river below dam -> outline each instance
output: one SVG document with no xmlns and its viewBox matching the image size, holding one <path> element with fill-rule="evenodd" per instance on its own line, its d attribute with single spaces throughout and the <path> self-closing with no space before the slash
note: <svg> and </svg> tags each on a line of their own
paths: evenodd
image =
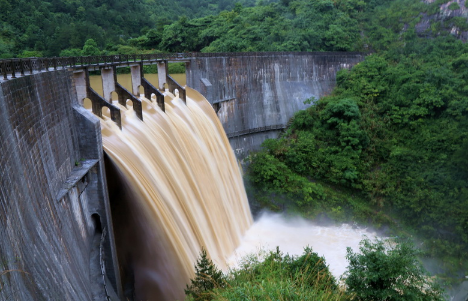
<svg viewBox="0 0 468 301">
<path fill-rule="evenodd" d="M 228 265 L 235 268 L 243 257 L 250 254 L 261 255 L 267 251 L 274 250 L 278 246 L 280 250 L 285 254 L 296 255 L 302 255 L 305 247 L 308 246 L 320 256 L 324 257 L 331 272 L 338 280 L 345 271 L 348 264 L 346 257 L 346 247 L 351 247 L 355 252 L 359 250 L 359 242 L 366 237 L 372 239 L 377 236 L 376 232 L 368 229 L 346 224 L 334 226 L 323 226 L 302 218 L 287 217 L 281 214 L 263 213 L 259 217 L 247 231 L 235 253 L 228 260 Z"/>
</svg>

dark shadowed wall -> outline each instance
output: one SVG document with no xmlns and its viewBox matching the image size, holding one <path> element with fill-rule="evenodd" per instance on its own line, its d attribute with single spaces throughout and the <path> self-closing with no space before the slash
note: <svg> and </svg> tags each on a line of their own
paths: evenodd
<svg viewBox="0 0 468 301">
<path fill-rule="evenodd" d="M 250 53 L 222 54 L 211 57 L 191 59 L 187 66 L 187 85 L 201 92 L 213 105 L 224 127 L 233 148 L 239 158 L 243 157 L 248 151 L 258 149 L 261 143 L 267 138 L 277 138 L 280 129 L 285 127 L 294 113 L 309 106 L 303 102 L 310 97 L 318 98 L 331 92 L 335 84 L 336 72 L 341 69 L 351 67 L 364 59 L 365 54 L 359 53 L 328 53 Z"/>
<path fill-rule="evenodd" d="M 0 300 L 91 300 L 96 297 L 102 300 L 113 291 L 120 291 L 113 245 L 113 232 L 109 217 L 107 193 L 103 167 L 99 119 L 78 105 L 70 71 L 57 71 L 31 75 L 0 82 L 0 287 Z M 101 272 L 103 266 L 106 273 Z"/>
</svg>

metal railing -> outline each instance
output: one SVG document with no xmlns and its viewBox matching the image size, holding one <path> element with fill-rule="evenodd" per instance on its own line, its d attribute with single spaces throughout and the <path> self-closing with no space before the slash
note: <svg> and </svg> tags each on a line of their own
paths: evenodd
<svg viewBox="0 0 468 301">
<path fill-rule="evenodd" d="M 228 138 L 240 137 L 241 136 L 257 133 L 271 131 L 284 130 L 287 126 L 283 124 L 276 124 L 278 125 L 273 125 L 261 127 L 254 128 L 235 132 L 229 133 L 226 134 Z"/>
<path fill-rule="evenodd" d="M 0 79 L 3 75 L 3 79 L 14 78 L 28 74 L 32 74 L 38 72 L 72 68 L 77 69 L 85 67 L 102 67 L 120 65 L 129 65 L 133 63 L 152 63 L 165 60 L 172 61 L 183 61 L 194 58 L 225 57 L 236 57 L 245 56 L 256 57 L 294 55 L 294 56 L 303 55 L 325 56 L 336 55 L 366 55 L 365 53 L 353 52 L 234 52 L 212 53 L 186 52 L 182 53 L 167 53 L 128 55 L 114 55 L 92 56 L 68 57 L 36 58 L 4 59 L 0 60 Z"/>
</svg>

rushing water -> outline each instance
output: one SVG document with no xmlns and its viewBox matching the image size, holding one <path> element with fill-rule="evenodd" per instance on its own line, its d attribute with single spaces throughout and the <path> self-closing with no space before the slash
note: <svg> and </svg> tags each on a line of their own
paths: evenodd
<svg viewBox="0 0 468 301">
<path fill-rule="evenodd" d="M 261 254 L 269 250 L 273 250 L 278 246 L 280 250 L 285 254 L 296 255 L 302 255 L 305 246 L 311 247 L 313 251 L 324 257 L 332 274 L 338 279 L 345 271 L 348 264 L 346 260 L 346 248 L 350 247 L 356 252 L 359 248 L 359 241 L 365 237 L 373 238 L 377 235 L 374 231 L 345 224 L 338 226 L 321 226 L 301 218 L 290 218 L 277 214 L 271 214 L 265 213 L 258 219 L 246 233 L 240 245 L 232 256 L 228 260 L 229 265 L 233 267 L 237 266 L 241 258 L 248 254 Z"/>
<path fill-rule="evenodd" d="M 138 245 L 137 250 L 130 251 L 135 272 L 134 281 L 138 293 L 137 300 L 182 300 L 184 287 L 194 273 L 193 266 L 202 247 L 206 248 L 213 261 L 222 268 L 228 257 L 238 245 L 242 236 L 252 223 L 251 216 L 239 168 L 222 127 L 209 103 L 196 91 L 187 88 L 187 106 L 178 98 L 166 93 L 166 112 L 162 112 L 156 103 L 143 99 L 143 122 L 139 120 L 133 110 L 122 107 L 122 131 L 107 117 L 101 122 L 104 149 L 123 177 L 134 205 L 140 208 L 138 214 L 141 214 L 139 230 L 129 236 L 142 236 L 138 241 L 128 243 Z"/>
<path fill-rule="evenodd" d="M 217 266 L 225 270 L 229 267 L 235 267 L 240 257 L 279 246 L 281 251 L 298 256 L 307 245 L 320 255 L 325 257 L 332 273 L 338 277 L 344 272 L 347 264 L 345 259 L 346 247 L 351 247 L 356 250 L 363 235 L 373 237 L 376 233 L 345 225 L 337 227 L 322 227 L 301 219 L 287 219 L 279 215 L 264 214 L 253 224 L 240 172 L 234 155 L 217 116 L 206 99 L 194 90 L 187 88 L 187 105 L 170 93 L 166 92 L 166 112 L 162 112 L 155 102 L 142 98 L 144 122 L 140 121 L 130 106 L 124 108 L 114 101 L 115 105 L 120 107 L 122 114 L 122 131 L 106 115 L 101 122 L 104 148 L 108 156 L 107 172 L 109 181 L 109 191 L 113 205 L 114 227 L 116 234 L 121 271 L 125 282 L 132 282 L 137 293 L 136 300 L 184 300 L 183 289 L 193 275 L 195 262 L 203 246 Z M 130 75 L 119 75 L 117 80 L 128 89 L 132 88 Z M 91 77 L 91 85 L 98 93 L 102 93 L 100 77 Z M 148 75 L 149 80 L 157 84 L 157 75 Z M 178 78 L 184 84 L 185 78 Z M 130 271 L 124 266 L 131 266 Z"/>
</svg>

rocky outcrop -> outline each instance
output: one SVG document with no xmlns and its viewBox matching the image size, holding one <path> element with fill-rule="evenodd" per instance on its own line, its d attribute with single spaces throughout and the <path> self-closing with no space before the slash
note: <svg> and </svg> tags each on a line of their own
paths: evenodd
<svg viewBox="0 0 468 301">
<path fill-rule="evenodd" d="M 421 36 L 439 34 L 444 31 L 447 32 L 456 37 L 464 42 L 468 41 L 468 24 L 467 20 L 468 16 L 467 0 L 451 0 L 439 5 L 439 9 L 436 13 L 431 15 L 424 13 L 421 14 L 422 17 L 420 22 L 415 27 L 417 33 Z M 428 4 L 433 4 L 437 0 L 424 0 L 422 1 Z M 438 22 L 440 26 L 433 27 L 432 25 Z"/>
</svg>

